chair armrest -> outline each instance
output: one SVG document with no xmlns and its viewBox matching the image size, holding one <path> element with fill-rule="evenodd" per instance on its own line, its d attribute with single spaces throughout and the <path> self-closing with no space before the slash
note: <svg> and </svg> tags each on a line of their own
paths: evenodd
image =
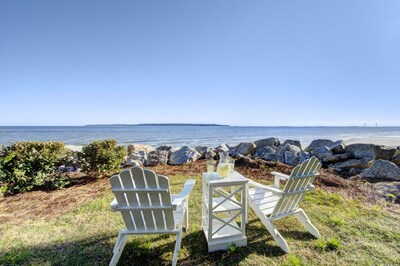
<svg viewBox="0 0 400 266">
<path fill-rule="evenodd" d="M 190 179 L 186 181 L 182 190 L 182 191 L 173 198 L 172 205 L 178 206 L 182 204 L 182 202 L 188 198 L 196 182 L 194 179 Z"/>
<path fill-rule="evenodd" d="M 112 211 L 116 211 L 116 210 L 118 207 L 118 203 L 115 197 L 110 204 L 110 206 Z"/>
<path fill-rule="evenodd" d="M 279 189 L 274 187 L 275 186 L 269 186 L 263 185 L 252 180 L 249 180 L 248 185 L 250 186 L 254 186 L 254 187 L 263 189 L 268 190 L 274 193 L 279 194 L 284 194 L 284 192 L 283 191 Z"/>
<path fill-rule="evenodd" d="M 275 187 L 279 189 L 280 185 L 280 180 L 287 180 L 291 177 L 290 176 L 282 173 L 276 172 L 271 172 L 272 175 L 274 175 L 274 187 Z"/>
</svg>

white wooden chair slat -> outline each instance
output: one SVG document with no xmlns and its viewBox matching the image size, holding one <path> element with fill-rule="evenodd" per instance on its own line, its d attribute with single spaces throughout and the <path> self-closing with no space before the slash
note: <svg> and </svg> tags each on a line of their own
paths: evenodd
<svg viewBox="0 0 400 266">
<path fill-rule="evenodd" d="M 135 187 L 133 181 L 131 174 L 129 170 L 125 170 L 121 172 L 119 176 L 121 181 L 124 188 L 129 188 L 127 189 L 133 188 Z M 132 206 L 137 206 L 138 204 L 136 193 L 131 193 L 133 194 L 125 194 L 126 197 L 129 205 Z"/>
<path fill-rule="evenodd" d="M 253 199 L 253 203 L 258 206 L 258 205 L 271 202 L 275 202 L 279 201 L 280 197 L 278 196 L 270 196 L 268 197 L 269 196 L 262 198 L 255 198 Z M 275 206 L 277 204 L 273 205 Z"/>
<path fill-rule="evenodd" d="M 124 221 L 128 229 L 136 229 L 130 212 L 123 212 L 122 215 Z M 113 188 L 114 187 L 122 188 L 122 185 L 120 179 L 118 175 L 115 175 L 110 178 L 110 182 Z M 124 194 L 122 193 L 114 193 L 117 200 L 117 202 L 123 206 L 127 206 L 128 204 Z"/>
<path fill-rule="evenodd" d="M 152 211 L 148 210 L 143 210 L 145 211 L 142 211 L 145 223 L 146 229 L 149 231 L 155 231 L 155 225 Z"/>
<path fill-rule="evenodd" d="M 147 189 L 158 189 L 157 182 L 157 178 L 155 172 L 147 169 L 144 170 L 145 173 L 147 185 Z M 150 205 L 153 206 L 159 206 L 161 205 L 159 193 L 149 192 L 148 193 L 150 200 Z"/>
<path fill-rule="evenodd" d="M 112 210 L 120 211 L 126 226 L 126 230 L 120 230 L 113 252 L 114 254 L 109 265 L 116 265 L 124 248 L 128 235 L 133 234 L 147 234 L 168 233 L 177 234 L 177 238 L 174 253 L 172 264 L 176 266 L 177 258 L 182 236 L 182 226 L 184 217 L 187 210 L 188 198 L 195 183 L 195 180 L 187 180 L 181 193 L 176 196 L 179 198 L 179 207 L 176 203 L 172 204 L 168 178 L 164 176 L 158 175 L 152 171 L 138 167 L 134 167 L 129 170 L 124 170 L 118 175 L 111 176 L 110 181 L 115 198 L 111 204 Z"/>
<path fill-rule="evenodd" d="M 316 238 L 321 237 L 318 231 L 313 225 L 304 212 L 300 207 L 306 193 L 314 188 L 312 184 L 321 167 L 321 164 L 317 158 L 313 157 L 293 168 L 288 180 L 282 190 L 258 184 L 255 182 L 249 182 L 250 186 L 254 186 L 256 188 L 250 188 L 248 196 L 250 205 L 279 245 L 285 252 L 289 252 L 289 248 L 286 242 L 275 227 L 272 222 L 278 219 L 283 218 L 289 215 L 294 215 Z M 276 175 L 281 176 L 277 172 Z"/>
<path fill-rule="evenodd" d="M 136 226 L 136 230 L 146 230 L 145 225 L 143 221 L 143 219 L 142 212 L 140 211 L 132 211 L 132 215 Z"/>
<path fill-rule="evenodd" d="M 271 208 L 267 208 L 263 210 L 259 210 L 265 215 L 270 215 L 272 212 L 274 208 L 275 207 L 269 207 Z"/>
<path fill-rule="evenodd" d="M 143 169 L 139 167 L 138 168 L 134 167 L 132 169 L 131 167 L 131 172 L 136 188 L 147 188 L 144 175 Z M 140 205 L 143 206 L 150 206 L 150 203 L 148 194 L 144 191 L 142 192 L 137 192 L 138 200 Z"/>
</svg>

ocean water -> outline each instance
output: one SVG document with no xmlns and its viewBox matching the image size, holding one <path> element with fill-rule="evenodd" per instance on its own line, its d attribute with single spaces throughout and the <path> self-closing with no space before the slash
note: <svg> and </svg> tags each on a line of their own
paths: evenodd
<svg viewBox="0 0 400 266">
<path fill-rule="evenodd" d="M 152 125 L 141 125 L 139 126 L 71 126 L 67 127 L 61 126 L 40 126 L 0 127 L 0 145 L 7 145 L 17 141 L 25 140 L 38 141 L 61 141 L 68 145 L 73 145 L 82 146 L 94 140 L 113 138 L 117 140 L 120 145 L 127 145 L 131 143 L 138 143 L 149 144 L 154 146 L 165 145 L 180 146 L 187 145 L 191 146 L 204 145 L 214 147 L 224 142 L 228 144 L 233 145 L 243 142 L 253 141 L 270 137 L 276 137 L 282 140 L 291 139 L 300 140 L 303 146 L 308 145 L 312 140 L 320 138 L 335 140 L 341 139 L 346 140 L 354 138 L 363 138 L 400 137 L 400 127 L 248 127 L 226 126 L 188 126 L 176 125 L 172 126 Z"/>
</svg>

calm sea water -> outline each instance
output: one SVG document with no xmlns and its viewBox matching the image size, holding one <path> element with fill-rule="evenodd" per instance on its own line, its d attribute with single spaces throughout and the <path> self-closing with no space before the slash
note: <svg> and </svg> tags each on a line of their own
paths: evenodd
<svg viewBox="0 0 400 266">
<path fill-rule="evenodd" d="M 194 146 L 199 145 L 216 146 L 224 142 L 228 144 L 237 144 L 241 142 L 254 141 L 260 139 L 271 137 L 276 137 L 281 140 L 292 139 L 300 140 L 304 146 L 309 144 L 313 139 L 324 138 L 335 140 L 339 139 L 388 137 L 400 137 L 400 127 L 252 127 L 218 126 L 153 126 L 105 126 L 43 127 L 0 127 L 0 144 L 5 145 L 22 140 L 49 141 L 61 141 L 69 145 L 84 145 L 94 140 L 111 138 L 117 140 L 120 145 L 127 145 L 131 143 L 140 143 L 149 144 L 154 146 L 165 145 L 180 146 L 185 145 Z"/>
</svg>

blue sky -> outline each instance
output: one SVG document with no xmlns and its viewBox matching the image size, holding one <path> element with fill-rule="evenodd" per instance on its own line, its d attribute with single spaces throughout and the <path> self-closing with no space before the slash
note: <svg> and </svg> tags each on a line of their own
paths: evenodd
<svg viewBox="0 0 400 266">
<path fill-rule="evenodd" d="M 28 1 L 2 0 L 0 6 L 0 125 L 79 125 L 99 123 L 212 123 L 271 126 L 361 125 L 376 122 L 380 125 L 400 125 L 400 1 L 204 1 Z"/>
</svg>

